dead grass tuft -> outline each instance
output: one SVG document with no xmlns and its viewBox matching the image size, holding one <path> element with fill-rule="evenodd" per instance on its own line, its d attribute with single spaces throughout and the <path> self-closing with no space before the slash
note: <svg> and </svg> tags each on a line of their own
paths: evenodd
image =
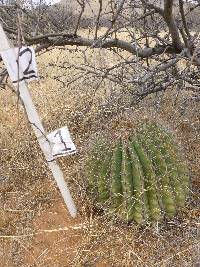
<svg viewBox="0 0 200 267">
<path fill-rule="evenodd" d="M 191 266 L 199 260 L 199 181 L 200 144 L 199 140 L 200 126 L 199 107 L 197 103 L 190 103 L 186 106 L 183 94 L 179 95 L 175 102 L 175 95 L 173 91 L 163 94 L 163 101 L 159 102 L 160 98 L 150 97 L 136 107 L 121 110 L 122 105 L 107 101 L 109 88 L 115 88 L 110 84 L 104 84 L 93 99 L 92 105 L 87 105 L 90 98 L 91 88 L 77 82 L 76 86 L 64 88 L 54 78 L 54 74 L 58 69 L 46 65 L 59 60 L 64 60 L 64 55 L 55 50 L 53 57 L 50 53 L 39 58 L 39 65 L 43 76 L 48 76 L 39 83 L 31 85 L 31 92 L 47 131 L 51 131 L 61 126 L 68 125 L 79 151 L 77 155 L 59 160 L 72 193 L 79 210 L 79 216 L 74 220 L 70 218 L 63 204 L 59 193 L 44 161 L 43 157 L 33 134 L 27 123 L 22 108 L 17 106 L 15 96 L 8 90 L 0 92 L 0 176 L 7 179 L 9 186 L 6 190 L 0 189 L 0 253 L 2 266 L 38 266 L 42 267 L 93 266 L 99 267 L 120 266 L 159 266 Z M 108 131 L 117 131 L 122 128 L 131 127 L 148 118 L 159 122 L 171 131 L 179 144 L 189 165 L 191 177 L 191 189 L 187 207 L 182 210 L 173 221 L 159 225 L 140 227 L 134 224 L 128 225 L 117 220 L 107 214 L 99 213 L 93 209 L 85 191 L 86 178 L 84 172 L 84 162 L 91 136 L 97 132 Z M 73 75 L 72 70 L 67 70 L 63 75 Z"/>
</svg>

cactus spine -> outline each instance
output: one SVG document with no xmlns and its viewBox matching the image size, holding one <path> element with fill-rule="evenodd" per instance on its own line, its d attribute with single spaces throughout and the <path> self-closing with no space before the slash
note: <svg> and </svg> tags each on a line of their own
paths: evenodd
<svg viewBox="0 0 200 267">
<path fill-rule="evenodd" d="M 121 177 L 122 171 L 121 172 L 122 160 L 122 145 L 120 140 L 117 144 L 113 154 L 111 166 L 111 184 L 112 202 L 112 207 L 115 209 L 117 209 L 122 203 L 123 198 L 122 200 L 123 193 Z"/>
<path fill-rule="evenodd" d="M 129 149 L 131 161 L 132 163 L 132 170 L 133 190 L 133 195 L 134 199 L 133 204 L 133 219 L 139 224 L 142 222 L 143 218 L 142 211 L 143 213 L 143 198 L 145 193 L 144 189 L 144 185 L 142 185 L 142 171 L 140 163 L 136 153 L 134 149 L 132 144 L 129 143 L 128 149 Z"/>
<path fill-rule="evenodd" d="M 151 219 L 156 220 L 156 221 L 160 220 L 161 214 L 159 205 L 158 200 L 156 180 L 155 174 L 150 160 L 138 140 L 134 141 L 133 140 L 133 145 L 136 152 L 141 163 L 144 176 L 144 184 L 147 196 L 147 200 L 148 204 L 149 212 Z"/>
<path fill-rule="evenodd" d="M 179 208 L 184 206 L 188 191 L 189 176 L 186 165 L 181 159 L 179 151 L 177 147 L 170 136 L 166 131 L 154 124 L 146 124 L 137 132 L 125 139 L 121 138 L 116 140 L 112 148 L 110 146 L 111 142 L 107 140 L 97 140 L 92 149 L 87 162 L 88 184 L 89 191 L 92 198 L 102 205 L 106 209 L 117 214 L 124 219 L 128 221 L 134 221 L 140 224 L 147 221 L 160 221 L 163 217 L 172 218 L 176 213 Z"/>
<path fill-rule="evenodd" d="M 147 152 L 153 164 L 155 171 L 156 174 L 158 178 L 158 188 L 161 195 L 163 208 L 164 208 L 168 217 L 171 218 L 175 215 L 175 206 L 172 191 L 170 185 L 170 179 L 169 175 L 167 171 L 167 165 L 160 151 L 156 149 L 156 148 L 151 142 L 148 138 L 144 138 L 140 136 L 141 141 Z"/>
</svg>

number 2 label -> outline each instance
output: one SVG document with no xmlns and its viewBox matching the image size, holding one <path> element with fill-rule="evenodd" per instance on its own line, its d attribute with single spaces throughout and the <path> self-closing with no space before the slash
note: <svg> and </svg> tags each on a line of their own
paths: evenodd
<svg viewBox="0 0 200 267">
<path fill-rule="evenodd" d="M 17 85 L 19 81 L 20 82 L 25 80 L 30 81 L 38 78 L 36 62 L 34 49 L 31 47 L 23 47 L 19 48 L 12 48 L 1 52 L 1 55 L 7 68 L 10 77 L 13 83 L 13 84 Z"/>
</svg>

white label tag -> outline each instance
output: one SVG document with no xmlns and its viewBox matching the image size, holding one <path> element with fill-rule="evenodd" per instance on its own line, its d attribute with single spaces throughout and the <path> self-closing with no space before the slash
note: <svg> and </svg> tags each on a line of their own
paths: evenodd
<svg viewBox="0 0 200 267">
<path fill-rule="evenodd" d="M 47 135 L 47 139 L 49 140 L 52 150 L 52 155 L 54 159 L 60 157 L 64 156 L 69 155 L 75 154 L 77 151 L 75 146 L 71 138 L 68 128 L 66 126 L 61 128 L 60 128 Z"/>
<path fill-rule="evenodd" d="M 7 50 L 3 51 L 1 51 L 1 56 L 6 66 L 8 73 L 13 84 L 17 86 L 18 82 L 20 82 L 24 80 L 30 81 L 38 78 L 37 65 L 36 66 L 35 54 L 34 49 L 31 47 L 24 47 L 24 46 L 20 48 L 11 48 Z"/>
</svg>

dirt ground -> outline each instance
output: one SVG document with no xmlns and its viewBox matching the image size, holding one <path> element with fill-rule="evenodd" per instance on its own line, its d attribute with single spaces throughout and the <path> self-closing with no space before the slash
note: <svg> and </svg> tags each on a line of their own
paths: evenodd
<svg viewBox="0 0 200 267">
<path fill-rule="evenodd" d="M 93 134 L 106 128 L 104 121 L 106 120 L 112 129 L 116 126 L 116 116 L 112 115 L 107 116 L 104 111 L 96 102 L 89 112 L 85 107 L 88 101 L 89 89 L 84 88 L 81 90 L 80 85 L 63 91 L 53 77 L 54 68 L 48 70 L 48 77 L 44 75 L 47 70 L 40 64 L 42 74 L 46 77 L 39 83 L 31 86 L 32 95 L 46 129 L 51 131 L 67 124 L 79 151 L 76 155 L 58 160 L 64 172 L 65 177 L 78 209 L 78 216 L 74 219 L 70 217 L 59 192 L 48 170 L 36 140 L 29 126 L 25 115 L 14 94 L 8 90 L 0 91 L 0 257 L 0 267 L 69 267 L 73 266 L 82 267 L 126 267 L 130 266 L 149 267 L 173 267 L 178 266 L 188 267 L 197 264 L 200 260 L 200 231 L 199 227 L 200 209 L 199 195 L 200 177 L 200 144 L 199 140 L 200 126 L 200 117 L 199 106 L 196 102 L 185 106 L 184 112 L 180 108 L 185 99 L 180 97 L 178 105 L 173 105 L 172 95 L 166 96 L 159 108 L 155 108 L 154 100 L 150 99 L 137 107 L 124 112 L 120 120 L 137 122 L 145 118 L 150 118 L 160 122 L 173 132 L 176 139 L 182 149 L 189 166 L 191 179 L 190 195 L 188 199 L 186 207 L 179 212 L 174 220 L 155 225 L 138 226 L 133 223 L 129 225 L 98 211 L 94 210 L 86 194 L 85 185 L 84 161 L 90 139 Z M 51 61 L 51 56 L 47 59 Z"/>
</svg>

